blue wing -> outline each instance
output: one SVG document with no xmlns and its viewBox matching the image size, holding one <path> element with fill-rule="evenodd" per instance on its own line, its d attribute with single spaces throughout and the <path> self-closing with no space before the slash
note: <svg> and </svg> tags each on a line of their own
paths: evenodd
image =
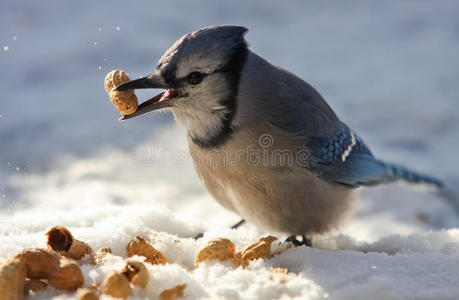
<svg viewBox="0 0 459 300">
<path fill-rule="evenodd" d="M 398 180 L 404 180 L 415 183 L 424 183 L 431 184 L 441 187 L 441 182 L 434 178 L 411 171 L 403 167 L 381 161 L 375 158 L 362 139 L 350 130 L 348 126 L 341 122 L 339 129 L 332 137 L 314 137 L 310 138 L 307 145 L 311 151 L 312 155 L 310 170 L 324 180 L 352 187 L 357 187 L 361 185 L 371 185 Z"/>
</svg>

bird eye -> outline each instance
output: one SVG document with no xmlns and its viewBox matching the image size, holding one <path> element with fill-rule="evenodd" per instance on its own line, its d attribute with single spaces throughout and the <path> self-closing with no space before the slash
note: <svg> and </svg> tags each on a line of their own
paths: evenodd
<svg viewBox="0 0 459 300">
<path fill-rule="evenodd" d="M 195 72 L 190 73 L 187 78 L 187 79 L 189 83 L 195 85 L 201 83 L 204 77 L 204 74 L 195 71 Z"/>
</svg>

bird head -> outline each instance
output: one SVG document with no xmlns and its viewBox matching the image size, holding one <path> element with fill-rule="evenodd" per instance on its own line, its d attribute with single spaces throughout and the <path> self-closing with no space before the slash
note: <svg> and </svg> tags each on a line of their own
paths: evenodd
<svg viewBox="0 0 459 300">
<path fill-rule="evenodd" d="M 119 86 L 116 90 L 141 89 L 149 88 L 156 89 L 164 89 L 164 91 L 139 105 L 138 109 L 135 113 L 122 117 L 123 120 L 138 116 L 151 111 L 167 108 L 171 109 L 176 119 L 186 127 L 192 139 L 203 146 L 208 146 L 222 143 L 232 129 L 231 123 L 235 113 L 237 92 L 242 69 L 246 60 L 248 49 L 243 36 L 247 29 L 240 26 L 213 26 L 186 34 L 177 41 L 160 59 L 153 73 L 145 77 L 134 80 Z"/>
</svg>

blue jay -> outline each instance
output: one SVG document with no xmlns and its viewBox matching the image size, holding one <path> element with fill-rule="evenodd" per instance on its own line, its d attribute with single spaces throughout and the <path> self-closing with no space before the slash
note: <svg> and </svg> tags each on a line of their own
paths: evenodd
<svg viewBox="0 0 459 300">
<path fill-rule="evenodd" d="M 141 104 L 134 114 L 121 117 L 127 119 L 155 110 L 167 108 L 173 112 L 176 120 L 186 128 L 190 152 L 198 175 L 208 190 L 220 204 L 250 222 L 267 230 L 291 234 L 291 241 L 302 243 L 293 237 L 303 235 L 303 243 L 309 244 L 304 237 L 325 232 L 338 226 L 348 214 L 354 200 L 356 188 L 401 180 L 413 183 L 422 183 L 439 187 L 443 184 L 436 179 L 375 158 L 360 137 L 337 117 L 335 113 L 315 89 L 297 76 L 281 68 L 274 66 L 261 57 L 249 50 L 244 38 L 247 28 L 239 26 L 213 26 L 189 33 L 180 38 L 161 58 L 152 74 L 121 85 L 118 90 L 150 88 L 159 88 L 165 91 Z"/>
</svg>

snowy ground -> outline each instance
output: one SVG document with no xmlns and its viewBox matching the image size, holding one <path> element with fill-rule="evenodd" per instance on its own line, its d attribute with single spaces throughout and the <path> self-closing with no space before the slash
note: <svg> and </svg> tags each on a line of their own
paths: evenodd
<svg viewBox="0 0 459 300">
<path fill-rule="evenodd" d="M 229 1 L 224 4 L 209 0 L 153 3 L 149 1 L 72 2 L 4 0 L 0 5 L 0 58 L 2 90 L 0 101 L 0 259 L 11 256 L 20 248 L 44 246 L 44 232 L 52 225 L 66 225 L 75 235 L 95 248 L 109 245 L 117 255 L 124 255 L 124 246 L 132 236 L 147 236 L 174 264 L 152 268 L 152 282 L 146 291 L 137 291 L 136 298 L 156 297 L 161 290 L 187 282 L 186 296 L 233 299 L 295 297 L 304 298 L 361 299 L 414 298 L 419 299 L 459 299 L 459 218 L 454 206 L 435 194 L 416 191 L 399 184 L 363 190 L 352 219 L 340 230 L 314 239 L 314 248 L 295 248 L 269 261 L 255 263 L 245 270 L 236 270 L 225 264 L 215 264 L 194 270 L 192 264 L 194 254 L 210 237 L 226 236 L 241 247 L 267 234 L 249 225 L 234 232 L 226 228 L 239 218 L 218 207 L 200 184 L 187 157 L 184 131 L 175 125 L 170 115 L 158 114 L 120 123 L 104 91 L 103 80 L 106 73 L 115 68 L 125 69 L 134 77 L 149 73 L 162 53 L 182 34 L 210 24 L 240 24 L 250 28 L 247 38 L 253 51 L 301 76 L 318 89 L 342 118 L 365 139 L 376 155 L 435 175 L 445 180 L 457 194 L 458 190 L 459 108 L 459 5 L 457 1 L 366 1 L 298 2 L 288 5 L 280 1 Z M 100 280 L 108 269 L 119 267 L 116 262 L 104 268 L 84 267 L 87 282 Z M 292 273 L 284 283 L 279 278 L 269 279 L 272 266 L 288 268 Z M 48 299 L 58 292 L 50 290 L 33 295 L 32 299 Z M 201 242 L 189 238 L 201 231 L 207 232 Z M 145 99 L 150 93 L 141 91 L 140 98 Z M 72 293 L 55 299 L 72 298 Z"/>
</svg>

